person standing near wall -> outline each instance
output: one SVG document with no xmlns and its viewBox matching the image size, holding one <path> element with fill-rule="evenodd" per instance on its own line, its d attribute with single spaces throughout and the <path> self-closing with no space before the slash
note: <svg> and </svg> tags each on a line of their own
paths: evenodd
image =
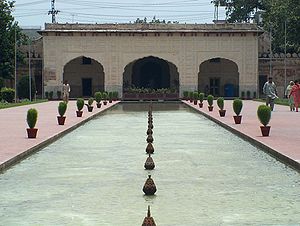
<svg viewBox="0 0 300 226">
<path fill-rule="evenodd" d="M 293 96 L 294 100 L 295 108 L 296 108 L 296 112 L 298 112 L 298 107 L 300 103 L 300 86 L 298 80 L 294 80 L 296 81 L 293 83 L 295 83 L 292 87 L 292 89 L 290 93 L 289 97 Z"/>
<path fill-rule="evenodd" d="M 71 90 L 67 80 L 65 80 L 63 86 L 63 101 L 67 103 L 68 103 L 69 99 L 69 94 Z"/>
<path fill-rule="evenodd" d="M 290 109 L 290 111 L 294 111 L 295 110 L 294 103 L 294 97 L 290 95 L 291 93 L 292 88 L 294 84 L 293 80 L 292 82 L 291 80 L 289 84 L 287 87 L 285 92 L 285 96 L 288 98 Z"/>
<path fill-rule="evenodd" d="M 268 106 L 270 105 L 272 112 L 274 108 L 274 104 L 275 98 L 278 98 L 277 93 L 277 89 L 275 84 L 272 80 L 272 77 L 269 77 L 267 82 L 264 84 L 263 88 L 263 92 L 266 96 L 266 105 Z"/>
</svg>

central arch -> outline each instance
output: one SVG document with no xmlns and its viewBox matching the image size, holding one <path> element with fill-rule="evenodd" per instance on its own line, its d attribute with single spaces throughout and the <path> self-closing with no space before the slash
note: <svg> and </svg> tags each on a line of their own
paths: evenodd
<svg viewBox="0 0 300 226">
<path fill-rule="evenodd" d="M 123 75 L 123 91 L 125 92 L 132 88 L 143 89 L 157 90 L 158 89 L 169 89 L 173 92 L 178 93 L 179 87 L 179 75 L 177 67 L 172 63 L 160 58 L 152 56 L 142 58 L 138 59 L 126 65 Z"/>
<path fill-rule="evenodd" d="M 83 56 L 80 56 L 68 62 L 64 67 L 63 76 L 63 80 L 67 80 L 70 85 L 71 89 L 70 96 L 71 98 L 84 97 L 88 97 L 93 96 L 96 91 L 104 91 L 104 69 L 102 65 L 97 61 L 91 58 Z"/>
</svg>

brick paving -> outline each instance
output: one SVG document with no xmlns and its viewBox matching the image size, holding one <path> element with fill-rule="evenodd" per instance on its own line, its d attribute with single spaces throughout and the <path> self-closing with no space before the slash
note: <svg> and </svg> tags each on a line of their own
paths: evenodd
<svg viewBox="0 0 300 226">
<path fill-rule="evenodd" d="M 52 101 L 48 102 L 11 108 L 0 109 L 0 172 L 14 164 L 22 159 L 27 155 L 37 150 L 49 141 L 56 139 L 62 134 L 74 128 L 116 104 L 118 101 L 112 103 L 108 103 L 105 107 L 102 103 L 101 108 L 97 108 L 95 102 L 93 112 L 88 112 L 85 106 L 83 110 L 83 117 L 80 118 L 76 116 L 76 101 L 70 101 L 68 104 L 68 108 L 65 115 L 66 119 L 65 125 L 58 125 L 57 121 L 58 109 L 58 105 L 59 101 Z M 31 108 L 36 108 L 38 111 L 38 118 L 36 128 L 38 128 L 38 134 L 36 139 L 28 139 L 27 136 L 26 128 L 28 128 L 26 121 L 27 110 Z"/>
<path fill-rule="evenodd" d="M 259 146 L 276 157 L 280 160 L 300 171 L 300 112 L 291 112 L 288 106 L 276 105 L 271 117 L 270 123 L 271 129 L 269 137 L 262 137 L 260 129 L 260 123 L 257 117 L 257 108 L 259 105 L 265 103 L 248 100 L 243 100 L 243 108 L 241 113 L 242 117 L 242 124 L 238 125 L 235 124 L 233 118 L 234 113 L 232 106 L 232 100 L 225 100 L 226 117 L 219 117 L 218 107 L 216 101 L 214 101 L 214 111 L 209 113 L 206 100 L 202 109 L 186 100 L 182 102 L 186 104 L 205 115 L 226 128 L 236 133 L 254 144 Z"/>
</svg>

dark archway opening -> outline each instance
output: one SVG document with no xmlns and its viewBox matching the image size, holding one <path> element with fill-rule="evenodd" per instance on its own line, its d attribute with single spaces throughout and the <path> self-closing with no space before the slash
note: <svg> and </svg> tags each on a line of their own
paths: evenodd
<svg viewBox="0 0 300 226">
<path fill-rule="evenodd" d="M 198 79 L 198 90 L 205 93 L 206 95 L 210 94 L 215 96 L 232 97 L 239 96 L 239 76 L 238 67 L 236 63 L 230 60 L 222 58 L 212 58 L 200 64 L 199 68 Z"/>
<path fill-rule="evenodd" d="M 63 80 L 67 80 L 70 85 L 71 89 L 70 96 L 71 98 L 84 97 L 88 97 L 93 96 L 96 91 L 104 92 L 104 69 L 102 65 L 97 61 L 91 58 L 82 56 L 74 59 L 67 63 L 64 67 Z"/>
</svg>

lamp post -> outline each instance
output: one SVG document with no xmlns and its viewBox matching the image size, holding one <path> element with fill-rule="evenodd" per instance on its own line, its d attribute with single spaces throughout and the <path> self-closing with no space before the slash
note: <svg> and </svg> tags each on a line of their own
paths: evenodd
<svg viewBox="0 0 300 226">
<path fill-rule="evenodd" d="M 17 101 L 17 44 L 16 25 L 15 23 L 14 30 L 14 34 L 15 44 L 14 49 L 15 47 L 14 60 L 14 65 L 15 63 L 14 67 L 15 65 L 14 70 L 14 79 L 15 77 L 14 81 L 15 95 L 14 100 L 15 98 L 15 104 Z"/>
<path fill-rule="evenodd" d="M 28 62 L 29 78 L 29 98 L 30 102 L 32 101 L 31 92 L 31 87 L 32 89 L 31 84 L 31 40 L 29 37 L 29 42 L 28 49 L 29 47 L 28 56 Z"/>
<path fill-rule="evenodd" d="M 285 36 L 284 34 L 285 38 L 285 45 L 284 49 L 285 53 L 284 62 L 284 85 L 285 83 L 284 90 L 285 90 L 287 86 L 287 70 L 286 65 L 287 67 L 286 57 L 287 51 L 286 47 L 287 41 L 287 20 L 285 20 L 284 27 L 285 31 L 284 29 Z"/>
</svg>

